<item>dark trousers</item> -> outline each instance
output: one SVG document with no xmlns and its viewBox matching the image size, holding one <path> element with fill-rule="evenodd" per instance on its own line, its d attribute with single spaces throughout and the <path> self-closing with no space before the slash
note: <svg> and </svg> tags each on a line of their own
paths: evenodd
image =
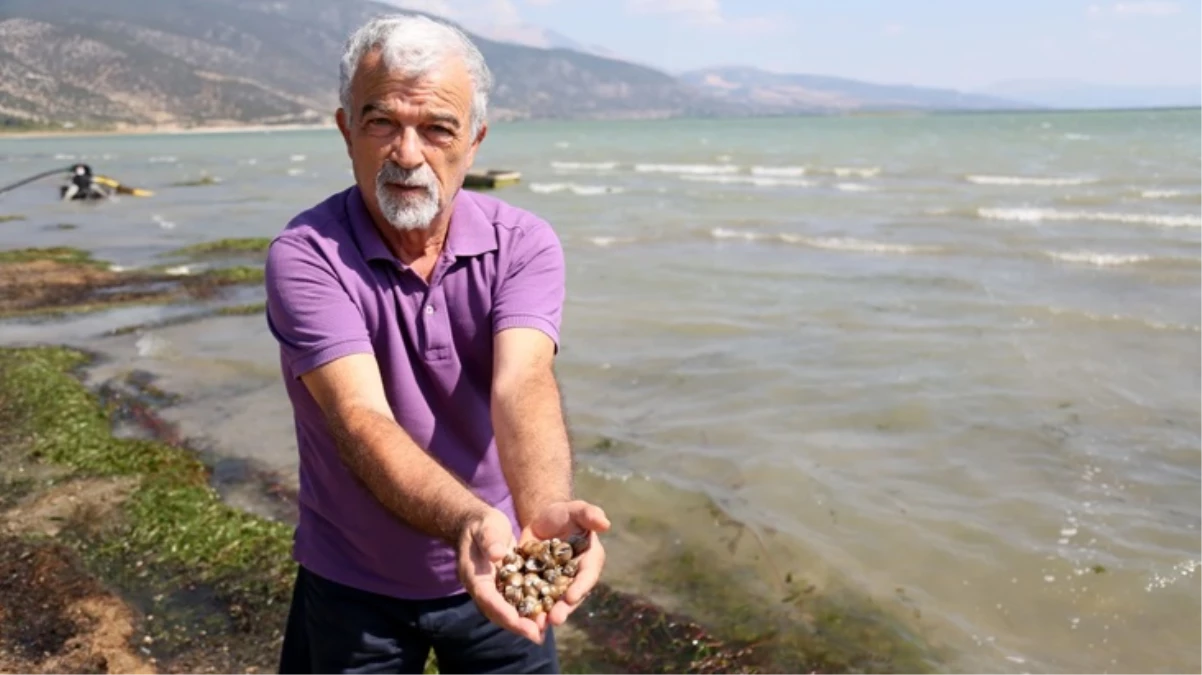
<svg viewBox="0 0 1202 675">
<path fill-rule="evenodd" d="M 540 645 L 496 626 L 483 615 L 468 594 L 430 600 L 402 600 L 360 590 L 329 581 L 300 566 L 296 577 L 280 661 L 279 673 L 422 673 L 431 648 L 435 653 L 440 673 L 559 673 L 559 666 L 552 629 L 548 628 L 544 644 Z"/>
</svg>

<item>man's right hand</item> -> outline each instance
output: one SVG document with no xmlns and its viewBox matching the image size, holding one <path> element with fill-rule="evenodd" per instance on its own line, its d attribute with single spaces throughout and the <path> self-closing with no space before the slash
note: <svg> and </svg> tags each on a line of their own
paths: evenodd
<svg viewBox="0 0 1202 675">
<path fill-rule="evenodd" d="M 533 620 L 519 616 L 516 609 L 508 603 L 496 588 L 496 571 L 506 553 L 512 551 L 515 545 L 511 523 L 507 516 L 497 509 L 490 508 L 467 520 L 458 538 L 458 568 L 460 579 L 466 590 L 473 598 L 484 615 L 497 625 L 540 644 L 544 642 L 544 631 Z"/>
</svg>

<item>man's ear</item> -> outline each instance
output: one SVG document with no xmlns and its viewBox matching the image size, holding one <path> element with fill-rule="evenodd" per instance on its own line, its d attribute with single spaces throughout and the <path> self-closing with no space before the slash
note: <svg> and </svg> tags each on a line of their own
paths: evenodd
<svg viewBox="0 0 1202 675">
<path fill-rule="evenodd" d="M 349 123 L 345 110 L 341 107 L 337 109 L 335 116 L 337 125 L 343 137 L 347 149 L 348 157 L 351 153 L 351 143 Z"/>
<path fill-rule="evenodd" d="M 485 122 L 481 127 L 468 150 L 467 155 L 468 155 L 466 164 L 469 169 L 473 166 L 476 153 L 480 145 L 486 136 L 488 131 L 488 126 Z"/>
</svg>

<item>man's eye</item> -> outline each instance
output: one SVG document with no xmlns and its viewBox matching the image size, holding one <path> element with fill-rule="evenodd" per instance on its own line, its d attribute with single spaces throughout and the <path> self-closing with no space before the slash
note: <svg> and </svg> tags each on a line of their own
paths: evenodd
<svg viewBox="0 0 1202 675">
<path fill-rule="evenodd" d="M 385 118 L 372 118 L 366 123 L 370 126 L 391 126 L 391 121 Z"/>
<path fill-rule="evenodd" d="M 453 135 L 453 131 L 448 128 L 443 126 L 439 126 L 435 125 L 435 126 L 430 127 L 430 132 L 435 135 L 440 136 L 448 136 Z"/>
</svg>

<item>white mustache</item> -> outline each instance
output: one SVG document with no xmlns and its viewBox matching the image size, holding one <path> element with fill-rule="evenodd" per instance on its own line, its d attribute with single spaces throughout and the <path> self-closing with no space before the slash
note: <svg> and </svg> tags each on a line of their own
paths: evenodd
<svg viewBox="0 0 1202 675">
<path fill-rule="evenodd" d="M 427 165 L 411 170 L 406 170 L 391 162 L 386 162 L 377 175 L 377 181 L 378 185 L 389 184 L 398 185 L 404 187 L 417 187 L 424 188 L 428 193 L 432 193 L 437 187 L 437 180 L 432 171 Z"/>
</svg>

